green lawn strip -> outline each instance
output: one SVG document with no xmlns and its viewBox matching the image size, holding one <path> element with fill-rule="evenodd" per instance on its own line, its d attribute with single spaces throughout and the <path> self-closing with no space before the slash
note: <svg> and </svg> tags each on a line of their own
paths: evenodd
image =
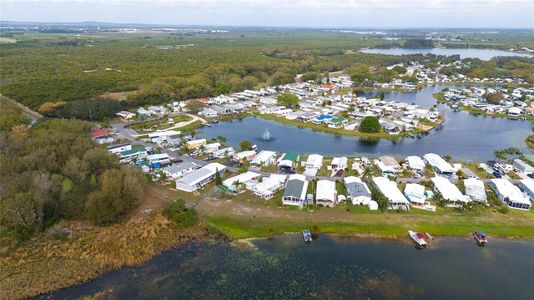
<svg viewBox="0 0 534 300">
<path fill-rule="evenodd" d="M 503 222 L 485 222 L 471 217 L 459 218 L 455 218 L 451 220 L 442 221 L 437 218 L 435 222 L 419 222 L 416 217 L 413 220 L 405 219 L 401 222 L 392 224 L 380 222 L 378 219 L 375 223 L 360 224 L 328 222 L 305 222 L 268 220 L 255 218 L 246 219 L 242 218 L 234 218 L 215 216 L 207 216 L 206 219 L 209 223 L 234 239 L 267 236 L 269 229 L 273 229 L 276 234 L 280 234 L 288 232 L 299 232 L 304 229 L 310 228 L 314 224 L 318 225 L 320 233 L 339 234 L 365 234 L 383 236 L 404 236 L 409 229 L 425 232 L 429 232 L 434 235 L 451 236 L 467 236 L 472 232 L 476 230 L 485 230 L 490 236 L 499 237 L 509 237 L 530 238 L 534 237 L 534 227 L 530 225 L 525 225 L 519 222 L 515 223 Z"/>
</svg>

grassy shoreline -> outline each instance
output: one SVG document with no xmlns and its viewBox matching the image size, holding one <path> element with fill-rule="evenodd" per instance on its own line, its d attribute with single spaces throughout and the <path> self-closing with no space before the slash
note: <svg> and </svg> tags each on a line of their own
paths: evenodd
<svg viewBox="0 0 534 300">
<path fill-rule="evenodd" d="M 315 131 L 320 131 L 332 134 L 339 135 L 352 136 L 373 139 L 388 139 L 395 140 L 406 137 L 409 133 L 422 133 L 427 132 L 437 127 L 442 123 L 443 119 L 436 123 L 435 122 L 435 126 L 431 127 L 426 130 L 419 129 L 412 132 L 403 132 L 396 135 L 392 135 L 384 132 L 374 133 L 365 133 L 358 131 L 354 131 L 337 128 L 332 128 L 320 125 L 316 125 L 309 122 L 307 123 L 302 122 L 295 120 L 289 120 L 285 118 L 267 114 L 254 114 L 255 117 L 276 121 L 287 125 L 296 126 L 302 128 L 307 128 L 311 129 Z"/>
<path fill-rule="evenodd" d="M 375 222 L 369 223 L 346 223 L 333 221 L 329 222 L 314 222 L 284 221 L 283 223 L 272 220 L 259 219 L 251 220 L 240 218 L 232 218 L 220 216 L 213 216 L 205 217 L 208 223 L 233 239 L 266 237 L 271 228 L 275 234 L 298 233 L 314 225 L 318 226 L 320 234 L 344 235 L 360 237 L 373 237 L 393 239 L 404 238 L 408 229 L 431 233 L 436 236 L 469 236 L 474 230 L 483 230 L 493 237 L 516 239 L 534 239 L 534 227 L 530 224 L 524 224 L 519 221 L 512 224 L 508 222 L 484 222 L 482 217 L 478 218 L 466 216 L 457 218 L 451 218 L 436 216 L 432 218 L 423 218 L 420 222 L 408 214 L 404 219 L 407 223 L 393 222 L 389 224 L 379 220 L 388 218 L 388 214 L 380 214 Z"/>
</svg>

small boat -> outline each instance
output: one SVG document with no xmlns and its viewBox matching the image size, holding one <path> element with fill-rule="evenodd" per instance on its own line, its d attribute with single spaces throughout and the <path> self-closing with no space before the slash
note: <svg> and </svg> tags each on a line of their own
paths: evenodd
<svg viewBox="0 0 534 300">
<path fill-rule="evenodd" d="M 425 234 L 409 230 L 408 233 L 410 237 L 419 247 L 423 247 L 423 248 L 427 246 L 427 244 L 425 240 Z"/>
<path fill-rule="evenodd" d="M 426 232 L 425 231 L 425 235 L 428 239 L 433 240 L 434 240 L 434 238 L 430 233 Z"/>
<path fill-rule="evenodd" d="M 213 126 L 209 123 L 205 123 L 207 124 L 204 124 L 204 126 L 209 127 Z"/>
<path fill-rule="evenodd" d="M 483 232 L 473 232 L 473 236 L 477 244 L 481 246 L 485 246 L 487 243 L 487 237 L 485 233 Z"/>
<path fill-rule="evenodd" d="M 303 238 L 305 243 L 307 243 L 307 244 L 312 242 L 312 235 L 310 231 L 306 229 L 302 231 Z"/>
</svg>

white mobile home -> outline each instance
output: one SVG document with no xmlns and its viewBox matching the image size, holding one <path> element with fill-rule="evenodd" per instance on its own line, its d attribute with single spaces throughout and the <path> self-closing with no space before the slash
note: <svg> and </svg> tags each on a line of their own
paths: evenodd
<svg viewBox="0 0 534 300">
<path fill-rule="evenodd" d="M 251 160 L 250 165 L 259 167 L 262 166 L 268 166 L 275 163 L 276 161 L 276 152 L 264 150 L 262 150 Z"/>
<path fill-rule="evenodd" d="M 407 197 L 411 204 L 412 205 L 424 206 L 426 199 L 425 191 L 425 187 L 421 185 L 414 183 L 407 183 L 404 190 L 404 195 Z"/>
<path fill-rule="evenodd" d="M 439 155 L 432 153 L 428 153 L 423 156 L 423 157 L 434 170 L 437 174 L 449 177 L 451 177 L 455 174 L 455 170 L 452 165 L 451 165 L 441 157 Z"/>
<path fill-rule="evenodd" d="M 368 205 L 371 200 L 371 192 L 369 188 L 360 178 L 352 176 L 347 177 L 343 178 L 344 184 L 346 188 L 347 192 L 347 199 L 351 201 L 353 205 Z"/>
<path fill-rule="evenodd" d="M 420 171 L 425 169 L 425 162 L 418 156 L 409 156 L 406 158 L 406 162 L 407 162 L 410 169 Z"/>
<path fill-rule="evenodd" d="M 464 183 L 466 194 L 468 196 L 474 201 L 482 202 L 486 202 L 487 200 L 486 190 L 485 189 L 484 184 L 481 180 L 474 178 L 468 178 L 463 181 Z"/>
<path fill-rule="evenodd" d="M 217 171 L 222 176 L 226 168 L 227 167 L 223 165 L 218 163 L 211 163 L 203 167 L 188 174 L 180 179 L 176 181 L 176 189 L 188 192 L 193 192 L 201 188 L 213 180 L 216 176 Z"/>
<path fill-rule="evenodd" d="M 374 185 L 378 190 L 381 193 L 388 199 L 390 208 L 393 209 L 409 209 L 409 202 L 406 198 L 398 188 L 396 182 L 392 181 L 385 177 L 374 177 L 372 180 Z"/>
<path fill-rule="evenodd" d="M 511 208 L 515 209 L 524 210 L 530 210 L 531 204 L 528 197 L 523 194 L 520 189 L 509 181 L 505 179 L 491 179 L 490 183 L 488 184 L 495 192 L 500 200 L 506 204 Z"/>
<path fill-rule="evenodd" d="M 252 184 L 256 184 L 258 180 L 262 175 L 254 172 L 248 171 L 237 175 L 223 181 L 223 185 L 230 191 L 235 192 L 242 190 L 244 188 L 252 189 Z"/>
<path fill-rule="evenodd" d="M 199 168 L 199 167 L 196 163 L 192 162 L 183 162 L 185 163 L 173 164 L 173 165 L 162 168 L 161 171 L 164 172 L 167 177 L 168 178 L 174 180 L 181 177 L 186 175 Z"/>
<path fill-rule="evenodd" d="M 322 166 L 323 156 L 318 154 L 312 154 L 308 156 L 305 167 L 308 169 L 320 169 Z"/>
<path fill-rule="evenodd" d="M 254 195 L 258 196 L 265 199 L 271 199 L 274 195 L 274 193 L 283 188 L 286 179 L 286 175 L 272 174 L 268 177 L 264 177 L 261 182 L 254 186 L 252 191 Z"/>
<path fill-rule="evenodd" d="M 433 182 L 435 190 L 440 193 L 445 200 L 452 203 L 452 204 L 456 205 L 469 202 L 470 200 L 469 198 L 462 194 L 460 190 L 446 178 L 442 177 L 434 177 L 430 179 Z"/>
<path fill-rule="evenodd" d="M 336 184 L 334 181 L 326 180 L 317 180 L 316 199 L 316 205 L 322 205 L 326 207 L 335 207 L 337 203 L 337 197 Z"/>
</svg>

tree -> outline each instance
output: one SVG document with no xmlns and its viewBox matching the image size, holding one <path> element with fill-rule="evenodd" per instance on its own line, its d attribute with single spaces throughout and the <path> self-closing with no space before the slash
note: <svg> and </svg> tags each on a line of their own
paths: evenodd
<svg viewBox="0 0 534 300">
<path fill-rule="evenodd" d="M 404 66 L 395 66 L 393 69 L 396 73 L 400 74 L 404 74 L 408 71 L 407 70 Z"/>
<path fill-rule="evenodd" d="M 222 185 L 222 179 L 218 169 L 216 169 L 215 180 L 217 186 Z"/>
<path fill-rule="evenodd" d="M 385 96 L 385 93 L 384 92 L 380 92 L 377 97 L 379 100 L 384 100 Z"/>
<path fill-rule="evenodd" d="M 299 100 L 297 96 L 293 94 L 289 93 L 281 93 L 277 98 L 277 100 L 278 104 L 284 106 L 288 108 L 298 108 L 299 106 Z"/>
<path fill-rule="evenodd" d="M 101 176 L 100 181 L 99 190 L 92 192 L 89 196 L 85 206 L 85 212 L 89 220 L 95 224 L 100 225 L 107 225 L 115 222 L 125 215 L 128 211 L 136 206 L 143 193 L 143 186 L 145 182 L 143 174 L 138 169 L 130 168 L 125 168 L 120 170 L 107 170 Z"/>
<path fill-rule="evenodd" d="M 493 92 L 495 93 L 489 93 L 485 94 L 485 98 L 488 103 L 493 104 L 500 104 L 503 98 L 502 94 L 498 92 Z"/>
<path fill-rule="evenodd" d="M 370 133 L 376 133 L 380 131 L 381 127 L 379 123 L 378 118 L 373 116 L 368 116 L 363 119 L 361 124 L 360 125 L 359 129 L 361 132 Z"/>
<path fill-rule="evenodd" d="M 186 208 L 184 200 L 180 199 L 176 199 L 178 200 L 171 201 L 168 205 L 163 211 L 163 215 L 168 219 L 173 221 L 177 224 L 182 228 L 186 228 L 192 226 L 198 222 L 198 215 L 196 211 L 192 208 Z"/>
<path fill-rule="evenodd" d="M 248 140 L 244 140 L 240 143 L 240 147 L 242 151 L 250 150 L 252 149 L 252 145 Z"/>
</svg>

